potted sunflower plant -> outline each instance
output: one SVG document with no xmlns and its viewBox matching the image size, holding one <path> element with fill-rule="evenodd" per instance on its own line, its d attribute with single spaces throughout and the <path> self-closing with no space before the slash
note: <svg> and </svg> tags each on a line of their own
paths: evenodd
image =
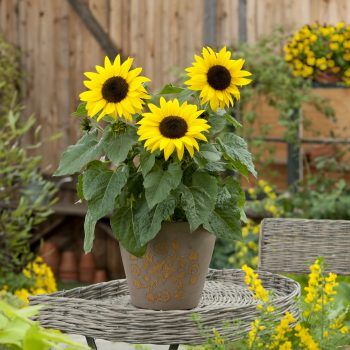
<svg viewBox="0 0 350 350">
<path fill-rule="evenodd" d="M 112 62 L 106 56 L 104 66 L 96 66 L 96 72 L 87 72 L 85 84 L 88 90 L 80 94 L 81 103 L 75 115 L 82 116 L 84 135 L 76 144 L 69 147 L 62 155 L 56 175 L 60 176 L 78 173 L 77 192 L 81 199 L 87 202 L 88 210 L 84 222 L 85 236 L 84 248 L 87 253 L 92 249 L 95 224 L 101 217 L 109 216 L 112 229 L 120 244 L 132 303 L 138 307 L 161 310 L 174 309 L 190 309 L 198 304 L 211 258 L 216 236 L 232 240 L 240 237 L 245 197 L 242 189 L 233 172 L 247 177 L 250 173 L 255 175 L 254 165 L 245 141 L 233 132 L 231 126 L 239 128 L 240 124 L 224 110 L 240 98 L 239 87 L 248 84 L 250 73 L 242 69 L 245 60 L 231 58 L 231 53 L 224 48 L 216 53 L 210 48 L 204 48 L 201 56 L 195 56 L 195 62 L 187 70 L 186 88 L 168 85 L 153 95 L 145 84 L 150 80 L 140 75 L 142 68 L 130 69 L 133 61 L 130 57 L 122 63 L 119 55 Z"/>
</svg>

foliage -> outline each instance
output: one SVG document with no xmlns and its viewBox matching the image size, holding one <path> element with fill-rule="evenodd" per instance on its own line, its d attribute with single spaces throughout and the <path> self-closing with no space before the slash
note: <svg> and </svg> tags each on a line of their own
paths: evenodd
<svg viewBox="0 0 350 350">
<path fill-rule="evenodd" d="M 309 78 L 320 83 L 342 83 L 346 85 L 350 85 L 350 25 L 346 26 L 344 22 L 340 22 L 335 25 L 327 24 L 320 24 L 316 22 L 312 24 L 304 26 L 294 34 L 285 47 L 285 59 L 292 68 L 294 76 L 300 76 L 304 78 Z"/>
<path fill-rule="evenodd" d="M 19 55 L 16 49 L 11 44 L 7 43 L 0 34 L 0 115 L 4 116 L 9 109 L 13 101 L 13 96 L 15 96 L 17 91 L 19 87 L 20 79 L 21 75 L 19 67 Z M 2 125 L 7 121 L 0 117 L 0 126 L 4 126 Z"/>
<path fill-rule="evenodd" d="M 0 299 L 0 345 L 1 349 L 16 350 L 16 349 L 33 350 L 68 349 L 74 350 L 85 349 L 90 349 L 86 346 L 75 342 L 65 335 L 56 330 L 45 329 L 39 326 L 39 322 L 36 322 L 30 319 L 37 314 L 41 307 L 39 306 L 30 306 L 18 308 Z"/>
<path fill-rule="evenodd" d="M 133 122 L 106 116 L 102 124 L 96 123 L 96 117 L 89 119 L 83 105 L 79 106 L 75 114 L 83 119 L 84 136 L 75 144 L 69 147 L 62 155 L 59 167 L 55 175 L 62 176 L 80 173 L 77 190 L 80 198 L 87 202 L 88 210 L 85 220 L 85 252 L 91 251 L 94 238 L 94 230 L 97 220 L 111 213 L 111 227 L 119 242 L 132 254 L 140 256 L 145 252 L 148 242 L 156 236 L 160 229 L 162 221 L 188 221 L 192 232 L 201 225 L 216 236 L 231 240 L 239 237 L 241 232 L 241 217 L 245 200 L 244 193 L 238 181 L 232 176 L 227 176 L 229 172 L 243 175 L 256 174 L 251 157 L 244 139 L 230 131 L 229 126 L 239 127 L 239 123 L 222 109 L 213 112 L 208 103 L 200 106 L 199 91 L 195 92 L 181 87 L 167 85 L 160 91 L 152 95 L 150 100 L 161 107 L 148 104 L 149 113 L 133 114 Z M 159 110 L 166 109 L 193 111 L 191 119 L 200 115 L 193 132 L 203 141 L 199 143 L 199 149 L 195 151 L 187 143 L 185 156 L 178 137 L 171 140 L 164 138 L 164 146 L 160 143 L 161 150 L 165 149 L 170 142 L 175 142 L 178 158 L 174 153 L 169 157 L 164 150 L 164 157 L 160 151 L 143 145 L 136 134 L 143 136 L 143 122 L 154 113 Z M 198 135 L 200 128 L 207 124 L 211 125 L 207 136 Z M 144 133 L 149 136 L 155 132 L 154 127 Z M 179 106 L 185 100 L 186 104 Z"/>
<path fill-rule="evenodd" d="M 349 209 L 350 201 L 350 187 L 344 179 L 347 168 L 346 164 L 340 162 L 334 157 L 320 157 L 315 160 L 316 171 L 312 172 L 308 171 L 305 180 L 298 184 L 298 191 L 291 193 L 285 193 L 278 196 L 276 204 L 283 212 L 285 217 L 295 217 L 321 219 L 345 220 L 350 219 L 350 213 Z"/>
<path fill-rule="evenodd" d="M 2 287 L 4 291 L 12 293 L 21 300 L 25 303 L 28 303 L 28 296 L 33 295 L 44 294 L 48 294 L 57 291 L 57 288 L 55 278 L 51 269 L 48 265 L 45 264 L 42 258 L 38 256 L 34 261 L 29 263 L 22 272 L 22 274 L 14 276 L 22 282 L 19 283 L 13 280 L 13 275 L 5 276 L 5 280 L 2 282 L 4 283 Z M 17 289 L 15 288 L 19 285 L 21 288 Z"/>
<path fill-rule="evenodd" d="M 212 268 L 224 268 L 233 267 L 238 268 L 245 264 L 257 269 L 258 264 L 258 244 L 260 228 L 260 218 L 254 219 L 248 217 L 242 228 L 242 239 L 229 244 L 220 240 L 217 240 L 212 260 Z M 252 187 L 248 189 L 249 200 L 246 201 L 245 210 L 248 215 L 257 215 L 261 217 L 279 217 L 285 214 L 282 207 L 276 201 L 278 197 L 275 189 L 265 181 L 261 179 L 257 183 L 256 187 Z"/>
<path fill-rule="evenodd" d="M 29 118 L 24 121 L 20 120 L 21 110 L 17 107 L 12 107 L 5 115 L 5 122 L 0 131 L 0 202 L 1 206 L 0 215 L 0 280 L 2 285 L 6 284 L 10 290 L 28 287 L 28 281 L 21 272 L 24 267 L 35 258 L 30 250 L 30 241 L 33 230 L 37 225 L 45 220 L 51 212 L 50 208 L 53 201 L 55 191 L 54 186 L 43 178 L 39 171 L 40 157 L 34 157 L 30 155 L 29 150 L 36 145 L 21 146 L 25 137 L 34 124 L 34 118 Z"/>
<path fill-rule="evenodd" d="M 283 140 L 293 143 L 298 142 L 297 138 L 299 125 L 303 123 L 305 128 L 312 131 L 312 125 L 306 114 L 301 113 L 303 106 L 308 105 L 313 106 L 328 118 L 334 118 L 334 113 L 327 100 L 322 98 L 313 91 L 311 82 L 300 77 L 293 77 L 291 69 L 284 59 L 283 54 L 283 47 L 288 37 L 281 29 L 261 39 L 254 44 L 242 44 L 236 52 L 237 56 L 245 58 L 247 67 L 253 74 L 254 83 L 243 90 L 237 114 L 244 125 L 243 132 L 253 150 L 255 158 L 261 168 L 266 168 L 271 164 L 276 147 L 264 139 L 271 133 L 274 126 L 262 122 L 264 116 L 261 109 L 262 103 L 271 107 L 278 113 L 278 123 L 284 128 Z"/>
<path fill-rule="evenodd" d="M 305 349 L 313 350 L 340 349 L 345 349 L 350 341 L 350 333 L 347 318 L 349 318 L 349 299 L 346 305 L 338 304 L 334 298 L 337 293 L 337 277 L 334 273 L 325 274 L 323 259 L 318 259 L 310 268 L 308 284 L 305 288 L 305 295 L 300 302 L 301 315 L 300 319 L 288 311 L 282 316 L 278 322 L 274 321 L 272 316 L 275 311 L 272 292 L 265 289 L 257 273 L 246 265 L 242 267 L 245 273 L 245 282 L 258 302 L 257 308 L 260 312 L 260 316 L 252 322 L 250 332 L 241 339 L 233 343 L 226 340 L 224 335 L 213 329 L 206 345 L 190 349 L 215 350 L 225 350 L 229 349 L 246 350 L 261 349 L 282 350 Z"/>
</svg>

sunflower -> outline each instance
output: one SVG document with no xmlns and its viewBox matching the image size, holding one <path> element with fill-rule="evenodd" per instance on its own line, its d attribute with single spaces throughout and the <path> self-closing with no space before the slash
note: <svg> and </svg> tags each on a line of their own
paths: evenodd
<svg viewBox="0 0 350 350">
<path fill-rule="evenodd" d="M 185 102 L 180 105 L 178 100 L 167 101 L 161 96 L 159 108 L 153 104 L 147 104 L 151 112 L 142 114 L 143 118 L 137 123 L 141 125 L 138 130 L 139 141 L 147 140 L 144 145 L 146 149 L 153 153 L 157 149 L 163 150 L 166 161 L 176 149 L 179 160 L 182 160 L 184 153 L 184 148 L 186 148 L 192 158 L 194 154 L 194 147 L 198 152 L 199 148 L 197 140 L 207 141 L 207 138 L 201 133 L 206 131 L 211 127 L 207 124 L 207 120 L 198 117 L 205 111 L 197 109 L 197 106 Z"/>
<path fill-rule="evenodd" d="M 202 57 L 195 55 L 195 61 L 192 66 L 186 69 L 189 79 L 185 83 L 191 90 L 200 91 L 201 103 L 204 104 L 209 101 L 211 109 L 215 111 L 219 108 L 223 108 L 227 106 L 233 105 L 233 95 L 239 101 L 240 93 L 237 87 L 249 84 L 251 79 L 244 78 L 251 75 L 251 73 L 242 69 L 244 63 L 243 59 L 235 60 L 231 59 L 231 52 L 227 51 L 225 46 L 217 54 L 209 47 L 202 49 Z"/>
<path fill-rule="evenodd" d="M 112 64 L 107 56 L 104 61 L 104 67 L 100 66 L 96 66 L 96 72 L 88 72 L 84 73 L 90 80 L 84 81 L 84 85 L 90 90 L 80 93 L 80 99 L 87 102 L 86 107 L 88 114 L 91 117 L 98 115 L 97 120 L 101 120 L 106 115 L 110 115 L 116 119 L 117 117 L 132 120 L 132 114 L 141 112 L 144 101 L 142 100 L 150 98 L 143 84 L 151 80 L 139 75 L 143 68 L 137 68 L 130 70 L 134 58 L 129 58 L 121 64 L 120 55 L 118 55 Z"/>
</svg>

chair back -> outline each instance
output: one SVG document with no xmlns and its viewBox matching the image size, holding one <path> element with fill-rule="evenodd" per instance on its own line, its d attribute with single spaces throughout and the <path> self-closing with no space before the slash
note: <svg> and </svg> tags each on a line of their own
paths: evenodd
<svg viewBox="0 0 350 350">
<path fill-rule="evenodd" d="M 260 232 L 259 253 L 259 269 L 264 271 L 286 273 L 309 273 L 309 266 L 319 257 L 324 257 L 326 270 L 342 275 L 350 275 L 350 221 L 336 220 L 317 220 L 295 219 L 269 218 L 262 221 Z"/>
</svg>

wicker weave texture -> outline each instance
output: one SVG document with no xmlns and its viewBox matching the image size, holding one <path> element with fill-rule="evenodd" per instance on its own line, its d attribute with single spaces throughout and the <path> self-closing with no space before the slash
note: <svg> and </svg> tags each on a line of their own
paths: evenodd
<svg viewBox="0 0 350 350">
<path fill-rule="evenodd" d="M 336 220 L 315 220 L 293 219 L 264 219 L 261 226 L 260 236 L 259 269 L 276 273 L 280 272 L 309 273 L 309 266 L 315 261 L 317 257 L 325 257 L 326 269 L 333 272 L 344 275 L 350 275 L 350 221 Z"/>
<path fill-rule="evenodd" d="M 44 308 L 40 312 L 38 319 L 43 327 L 49 327 L 72 333 L 113 341 L 121 341 L 131 343 L 172 344 L 199 344 L 205 341 L 205 337 L 200 331 L 193 319 L 193 314 L 200 316 L 201 326 L 211 334 L 214 327 L 229 339 L 238 339 L 241 334 L 249 330 L 251 321 L 256 318 L 258 312 L 256 308 L 257 302 L 244 284 L 244 273 L 240 270 L 210 270 L 200 304 L 197 308 L 190 310 L 158 311 L 138 309 L 130 305 L 127 285 L 125 280 L 118 280 L 46 295 L 31 297 L 31 304 L 43 304 Z M 265 287 L 273 292 L 275 309 L 274 316 L 277 320 L 287 309 L 297 317 L 298 313 L 295 301 L 300 294 L 300 285 L 293 280 L 262 271 L 259 275 Z M 231 322 L 231 327 L 227 328 L 227 322 Z"/>
</svg>

